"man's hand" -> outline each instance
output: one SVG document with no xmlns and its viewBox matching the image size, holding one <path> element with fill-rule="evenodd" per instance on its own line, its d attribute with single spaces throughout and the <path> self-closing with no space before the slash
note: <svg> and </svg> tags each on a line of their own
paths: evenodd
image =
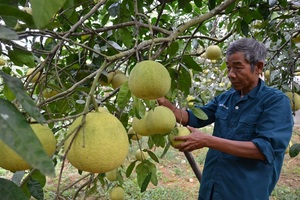
<svg viewBox="0 0 300 200">
<path fill-rule="evenodd" d="M 176 141 L 182 141 L 184 142 L 179 145 L 175 146 L 175 148 L 176 148 L 183 152 L 186 151 L 192 151 L 196 149 L 200 149 L 201 148 L 206 147 L 206 143 L 207 139 L 210 135 L 207 134 L 203 132 L 198 129 L 188 126 L 187 127 L 190 131 L 192 133 L 186 136 L 178 136 L 173 139 Z"/>
</svg>

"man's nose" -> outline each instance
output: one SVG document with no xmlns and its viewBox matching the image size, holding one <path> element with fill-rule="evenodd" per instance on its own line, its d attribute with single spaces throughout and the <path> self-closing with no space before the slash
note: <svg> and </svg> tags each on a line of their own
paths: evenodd
<svg viewBox="0 0 300 200">
<path fill-rule="evenodd" d="M 236 76 L 236 74 L 233 69 L 229 69 L 228 72 L 228 76 L 227 74 L 228 78 L 235 78 Z"/>
</svg>

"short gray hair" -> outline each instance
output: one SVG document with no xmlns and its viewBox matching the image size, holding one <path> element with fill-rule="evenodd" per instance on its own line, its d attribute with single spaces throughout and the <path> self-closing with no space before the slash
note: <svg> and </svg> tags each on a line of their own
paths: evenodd
<svg viewBox="0 0 300 200">
<path fill-rule="evenodd" d="M 252 38 L 242 38 L 231 43 L 228 47 L 226 53 L 226 57 L 227 57 L 237 52 L 241 52 L 244 54 L 245 58 L 245 59 L 251 66 L 252 71 L 254 70 L 254 66 L 258 63 L 256 62 L 261 62 L 265 63 L 265 59 L 267 54 L 267 49 L 264 44 Z"/>
</svg>

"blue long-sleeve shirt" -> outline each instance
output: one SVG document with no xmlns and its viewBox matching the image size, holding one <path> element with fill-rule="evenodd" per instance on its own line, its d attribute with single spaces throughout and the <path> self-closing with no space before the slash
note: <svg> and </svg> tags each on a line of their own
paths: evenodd
<svg viewBox="0 0 300 200">
<path fill-rule="evenodd" d="M 266 160 L 264 161 L 239 157 L 211 149 L 208 150 L 202 177 L 199 194 L 199 199 L 204 200 L 209 200 L 213 192 L 213 200 L 268 200 L 271 193 L 278 181 L 283 162 L 285 151 L 291 138 L 293 126 L 293 118 L 290 103 L 288 97 L 282 92 L 273 88 L 266 86 L 262 80 L 260 84 L 249 93 L 241 98 L 239 92 L 232 89 L 216 97 L 206 105 L 201 107 L 208 116 L 208 120 L 200 120 L 189 110 L 189 121 L 187 125 L 198 128 L 209 124 L 214 123 L 214 128 L 213 135 L 222 138 L 239 141 L 252 141 L 265 156 Z"/>
</svg>

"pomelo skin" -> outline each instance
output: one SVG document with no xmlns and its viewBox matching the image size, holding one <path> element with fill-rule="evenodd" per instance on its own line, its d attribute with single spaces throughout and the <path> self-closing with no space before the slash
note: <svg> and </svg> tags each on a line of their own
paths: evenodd
<svg viewBox="0 0 300 200">
<path fill-rule="evenodd" d="M 169 108 L 162 106 L 157 106 L 148 114 L 146 124 L 148 128 L 149 131 L 154 134 L 165 134 L 169 132 L 175 127 L 176 123 L 176 119 L 174 114 Z"/>
<path fill-rule="evenodd" d="M 215 45 L 213 45 L 209 46 L 206 50 L 206 58 L 210 59 L 211 60 L 216 60 L 220 58 L 221 58 L 222 54 L 222 52 L 219 46 Z"/>
<path fill-rule="evenodd" d="M 32 168 L 25 160 L 14 151 L 0 139 L 0 167 L 9 170 L 13 172 L 27 170 Z M 34 132 L 40 141 L 47 154 L 47 155 L 51 156 L 55 151 L 57 142 L 54 135 L 52 131 L 48 126 L 36 123 L 34 124 L 30 124 L 31 127 Z"/>
<path fill-rule="evenodd" d="M 67 154 L 67 158 L 74 167 L 80 170 L 95 173 L 105 173 L 114 169 L 123 164 L 128 153 L 129 148 L 129 144 L 127 132 L 122 123 L 115 116 L 108 112 L 91 112 L 86 115 L 86 119 L 84 125 L 79 130 Z M 72 135 L 65 141 L 65 152 L 69 147 L 70 143 L 76 130 L 81 123 L 83 117 L 78 117 L 68 129 L 68 135 L 72 133 Z"/>
<path fill-rule="evenodd" d="M 161 64 L 155 61 L 147 60 L 137 63 L 132 70 L 129 76 L 128 82 L 128 86 L 132 94 L 137 97 L 146 100 L 153 100 L 165 96 L 169 92 L 171 85 L 171 78 L 169 73 L 167 69 Z"/>
<path fill-rule="evenodd" d="M 190 130 L 186 127 L 182 126 L 183 127 L 177 127 L 175 128 L 176 130 L 168 135 L 168 139 L 170 142 L 171 146 L 175 148 L 177 146 L 184 142 L 185 141 L 175 141 L 175 137 L 180 136 L 185 136 L 190 134 Z"/>
</svg>

